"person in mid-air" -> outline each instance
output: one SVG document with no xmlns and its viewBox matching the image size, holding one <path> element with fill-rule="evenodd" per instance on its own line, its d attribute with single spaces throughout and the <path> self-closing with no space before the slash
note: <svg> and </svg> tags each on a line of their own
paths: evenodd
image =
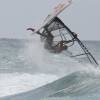
<svg viewBox="0 0 100 100">
<path fill-rule="evenodd" d="M 50 52 L 57 53 L 61 53 L 63 51 L 68 49 L 67 43 L 73 42 L 73 38 L 72 40 L 64 41 L 63 40 L 58 42 L 55 46 L 53 41 L 54 39 L 54 37 L 51 32 L 47 32 L 49 33 L 46 35 L 44 35 L 38 31 L 37 34 L 38 34 L 45 37 L 45 39 L 44 48 L 48 49 Z M 28 28 L 27 30 L 31 30 L 33 32 L 36 30 L 32 28 Z"/>
</svg>

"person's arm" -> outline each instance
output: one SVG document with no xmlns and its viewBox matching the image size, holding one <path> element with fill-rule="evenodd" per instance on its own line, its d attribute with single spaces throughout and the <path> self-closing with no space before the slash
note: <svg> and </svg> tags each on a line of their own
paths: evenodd
<svg viewBox="0 0 100 100">
<path fill-rule="evenodd" d="M 70 40 L 66 41 L 60 41 L 67 44 L 68 43 L 73 42 L 73 40 Z"/>
<path fill-rule="evenodd" d="M 33 32 L 36 30 L 32 28 L 27 28 L 27 30 L 31 30 Z"/>
<path fill-rule="evenodd" d="M 44 37 L 48 37 L 47 36 L 43 34 L 38 31 L 35 33 L 38 34 Z M 35 29 L 31 28 L 26 29 L 29 30 L 33 32 L 35 32 Z"/>
</svg>

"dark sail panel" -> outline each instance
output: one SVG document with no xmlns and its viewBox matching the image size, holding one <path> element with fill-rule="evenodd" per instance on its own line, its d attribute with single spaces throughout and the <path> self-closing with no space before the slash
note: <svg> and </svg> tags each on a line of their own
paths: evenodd
<svg viewBox="0 0 100 100">
<path fill-rule="evenodd" d="M 65 44 L 67 45 L 68 49 L 71 53 L 72 55 L 69 57 L 78 57 L 79 59 L 83 58 L 81 59 L 86 59 L 86 61 L 88 60 L 89 62 L 93 64 L 98 65 L 98 62 L 96 60 L 86 47 L 78 38 L 76 34 L 77 33 L 72 32 L 58 17 L 56 17 L 51 21 L 45 26 L 44 26 L 42 34 L 44 35 L 48 35 L 50 31 L 50 33 L 54 36 L 53 42 L 57 44 L 59 41 L 67 41 L 71 40 L 73 42 Z M 45 40 L 47 38 L 42 36 L 41 35 L 41 40 Z"/>
</svg>

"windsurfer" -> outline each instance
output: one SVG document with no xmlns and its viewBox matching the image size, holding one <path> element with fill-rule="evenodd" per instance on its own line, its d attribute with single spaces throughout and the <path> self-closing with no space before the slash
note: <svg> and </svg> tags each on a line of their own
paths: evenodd
<svg viewBox="0 0 100 100">
<path fill-rule="evenodd" d="M 46 35 L 44 35 L 38 31 L 37 34 L 38 34 L 45 37 L 46 39 L 45 38 L 44 48 L 48 49 L 50 52 L 59 53 L 61 53 L 63 51 L 68 49 L 68 48 L 67 44 L 71 42 L 73 42 L 73 38 L 72 40 L 64 41 L 62 40 L 60 41 L 55 45 L 53 41 L 54 39 L 54 37 L 51 32 L 47 32 L 49 33 Z M 32 28 L 28 28 L 27 30 L 31 30 L 33 32 L 36 30 Z"/>
</svg>

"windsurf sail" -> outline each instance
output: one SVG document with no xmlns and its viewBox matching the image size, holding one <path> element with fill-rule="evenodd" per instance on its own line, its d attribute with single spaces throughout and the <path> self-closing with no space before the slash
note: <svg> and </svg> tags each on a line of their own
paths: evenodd
<svg viewBox="0 0 100 100">
<path fill-rule="evenodd" d="M 74 57 L 73 58 L 75 57 L 80 60 L 82 59 L 83 60 L 88 61 L 93 64 L 96 65 L 98 65 L 98 63 L 94 57 L 84 44 L 79 39 L 77 36 L 77 34 L 73 32 L 57 17 L 61 12 L 71 4 L 72 0 L 65 0 L 63 1 L 54 8 L 53 12 L 48 15 L 44 21 L 44 22 L 41 27 L 36 30 L 33 32 L 39 34 L 41 37 L 42 42 L 43 40 L 47 39 L 47 36 L 51 35 L 48 33 L 51 33 L 52 34 L 54 38 L 53 39 L 53 44 L 55 44 L 59 42 L 60 41 L 64 41 L 65 45 L 67 45 L 68 49 L 71 53 L 70 57 Z M 29 30 L 33 31 L 33 29 L 29 28 Z M 68 41 L 72 41 L 70 42 L 68 42 Z M 67 42 L 66 44 L 66 40 Z"/>
</svg>

